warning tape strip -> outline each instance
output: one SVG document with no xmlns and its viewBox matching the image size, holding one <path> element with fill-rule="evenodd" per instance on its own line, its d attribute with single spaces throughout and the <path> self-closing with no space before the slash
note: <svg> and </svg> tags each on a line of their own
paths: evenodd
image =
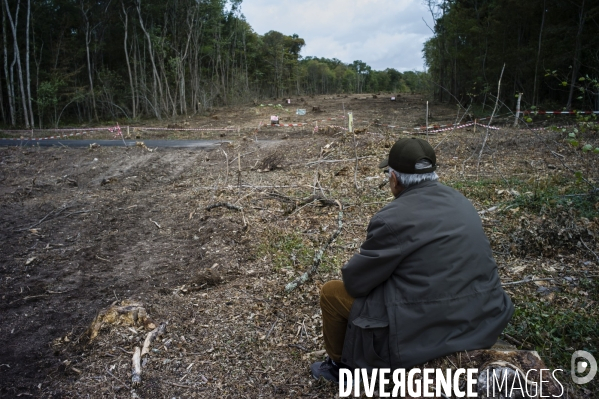
<svg viewBox="0 0 599 399">
<path fill-rule="evenodd" d="M 4 132 L 19 133 L 27 133 L 31 134 L 33 132 L 48 132 L 55 131 L 53 132 L 74 131 L 95 131 L 106 130 L 111 129 L 107 127 L 103 127 L 101 128 L 73 128 L 51 129 L 36 129 L 22 130 L 18 130 L 0 129 L 0 131 Z"/>
<path fill-rule="evenodd" d="M 267 127 L 298 127 L 310 125 L 307 123 L 298 123 L 296 124 L 269 124 L 263 126 Z"/>
<path fill-rule="evenodd" d="M 482 124 L 475 122 L 470 122 L 470 123 L 459 125 L 443 128 L 431 130 L 428 130 L 428 133 L 433 133 L 452 130 L 455 129 L 459 129 L 467 127 L 476 125 L 482 127 L 482 128 L 486 128 L 494 130 L 500 130 L 500 128 L 498 127 L 490 126 Z"/>
<path fill-rule="evenodd" d="M 428 127 L 428 129 L 435 129 L 450 128 L 456 126 L 464 126 L 466 125 L 454 124 L 448 124 L 444 125 L 432 125 Z M 475 122 L 471 122 L 477 124 L 481 126 L 487 127 L 487 125 L 482 125 L 477 122 L 482 121 L 489 120 L 490 118 L 491 117 L 486 117 L 484 118 L 476 119 Z M 414 128 L 414 130 L 426 130 L 427 128 L 426 126 L 422 126 Z M 498 130 L 498 128 L 490 127 L 489 128 L 493 129 Z M 501 117 L 501 115 L 500 115 L 495 117 Z"/>
<path fill-rule="evenodd" d="M 324 122 L 341 119 L 345 119 L 345 116 L 339 116 L 341 117 L 336 117 L 319 120 L 314 120 L 310 122 L 297 123 L 289 124 L 272 124 L 268 121 L 264 123 L 260 122 L 261 126 L 270 127 L 288 127 L 307 126 L 313 124 L 313 123 Z"/>
<path fill-rule="evenodd" d="M 328 118 L 321 120 L 315 120 L 312 122 L 324 122 L 332 120 L 343 119 L 347 118 L 345 116 L 341 116 L 339 117 Z"/>
<path fill-rule="evenodd" d="M 263 125 L 267 127 L 298 127 L 310 125 L 312 123 L 324 122 L 333 120 L 342 119 L 346 119 L 345 115 L 340 117 L 330 118 L 319 120 L 315 120 L 311 122 L 300 123 L 294 124 L 270 124 L 270 120 L 263 124 Z M 353 123 L 364 123 L 395 129 L 393 128 L 398 128 L 409 129 L 409 127 L 388 124 L 368 121 L 364 120 L 359 120 L 355 119 Z M 432 128 L 435 131 L 443 131 L 438 129 L 448 128 L 452 128 L 455 126 L 462 126 L 459 124 L 446 124 L 444 125 L 432 125 L 428 127 L 430 133 Z M 476 122 L 488 120 L 491 118 L 489 116 L 484 118 L 476 119 Z M 412 128 L 415 130 L 427 130 L 426 126 Z M 499 115 L 493 116 L 496 118 L 512 114 L 505 114 L 503 115 Z M 499 129 L 497 128 L 489 127 L 492 129 Z"/>
<path fill-rule="evenodd" d="M 236 128 L 231 127 L 223 128 L 212 128 L 208 129 L 198 128 L 154 128 L 138 127 L 134 127 L 136 128 L 145 130 L 162 131 L 234 131 L 238 129 Z"/>
<path fill-rule="evenodd" d="M 32 141 L 40 141 L 45 140 L 56 139 L 72 137 L 76 136 L 80 136 L 90 133 L 88 132 L 78 132 L 76 133 L 75 133 L 60 135 L 44 137 L 37 138 L 33 137 L 22 137 L 24 136 L 17 138 L 6 138 L 3 140 L 10 140 L 27 141 L 31 140 Z"/>
<path fill-rule="evenodd" d="M 538 131 L 551 129 L 553 128 L 558 129 L 572 127 L 572 125 L 563 125 L 559 126 L 544 127 L 536 128 L 531 128 L 530 130 L 534 131 Z"/>
<path fill-rule="evenodd" d="M 110 127 L 105 127 L 101 128 L 93 128 L 79 129 L 75 128 L 55 129 L 48 129 L 18 130 L 0 130 L 1 131 L 16 133 L 26 133 L 30 134 L 35 131 L 42 132 L 55 131 L 59 132 L 78 131 L 75 133 L 42 137 L 31 137 L 7 138 L 4 140 L 18 140 L 22 141 L 29 140 L 35 141 L 56 139 L 80 136 L 92 133 L 93 132 L 106 130 L 112 133 L 115 133 L 116 128 Z M 130 126 L 129 128 L 144 130 L 161 131 L 174 131 L 172 130 L 181 131 L 234 131 L 238 129 L 234 128 L 209 128 L 205 129 L 201 128 L 159 128 L 137 127 Z M 120 129 L 127 128 L 127 126 L 121 126 Z M 117 136 L 121 136 L 117 132 Z"/>
<path fill-rule="evenodd" d="M 527 115 L 531 115 L 558 114 L 576 115 L 583 114 L 599 114 L 599 111 L 589 111 L 591 110 L 583 111 L 578 111 L 574 110 L 570 111 L 549 111 L 539 110 L 537 111 L 520 111 L 521 114 Z"/>
</svg>

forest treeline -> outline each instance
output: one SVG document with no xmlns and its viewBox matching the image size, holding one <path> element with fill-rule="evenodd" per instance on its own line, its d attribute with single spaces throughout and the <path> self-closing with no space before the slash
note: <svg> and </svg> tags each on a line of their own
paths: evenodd
<svg viewBox="0 0 599 399">
<path fill-rule="evenodd" d="M 434 36 L 426 42 L 423 52 L 434 87 L 434 95 L 437 100 L 489 105 L 494 103 L 494 97 L 497 93 L 498 80 L 505 65 L 501 86 L 502 92 L 500 99 L 510 107 L 514 107 L 516 94 L 522 93 L 522 104 L 526 107 L 555 107 L 559 109 L 599 109 L 599 86 L 597 82 L 599 75 L 599 2 L 589 0 L 425 0 L 434 18 Z"/>
<path fill-rule="evenodd" d="M 301 57 L 300 52 L 306 42 L 296 34 L 288 35 L 274 31 L 261 35 L 255 33 L 240 12 L 240 0 L 0 0 L 2 4 L 2 27 L 3 63 L 0 74 L 0 106 L 2 123 L 8 126 L 39 127 L 123 118 L 155 117 L 159 119 L 198 113 L 212 106 L 238 103 L 270 97 L 280 98 L 292 95 L 384 91 L 415 91 L 423 88 L 426 73 L 422 72 L 401 73 L 394 69 L 376 71 L 360 60 L 347 65 L 336 59 Z"/>
</svg>

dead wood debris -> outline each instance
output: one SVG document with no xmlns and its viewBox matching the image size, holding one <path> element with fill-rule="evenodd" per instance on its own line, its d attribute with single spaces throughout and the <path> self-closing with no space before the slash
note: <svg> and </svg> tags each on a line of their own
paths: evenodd
<svg viewBox="0 0 599 399">
<path fill-rule="evenodd" d="M 338 221 L 338 228 L 332 235 L 324 246 L 315 254 L 313 264 L 311 268 L 293 281 L 289 283 L 285 286 L 285 290 L 288 292 L 292 291 L 300 285 L 306 282 L 317 270 L 321 262 L 323 254 L 330 245 L 337 237 L 340 234 L 343 227 L 343 208 L 341 204 L 337 200 L 337 205 L 339 206 Z"/>
<path fill-rule="evenodd" d="M 116 176 L 113 176 L 109 177 L 103 178 L 100 184 L 102 186 L 112 183 L 117 181 L 118 179 Z"/>
<path fill-rule="evenodd" d="M 164 334 L 166 330 L 166 323 L 162 322 L 160 326 L 156 328 L 147 334 L 141 353 L 142 358 L 145 354 L 148 354 L 150 350 L 150 346 L 154 340 Z"/>
<path fill-rule="evenodd" d="M 284 158 L 283 154 L 279 153 L 271 153 L 258 162 L 254 169 L 259 172 L 267 172 L 282 168 L 283 166 Z"/>
<path fill-rule="evenodd" d="M 148 151 L 148 152 L 152 152 L 155 151 L 151 149 L 146 146 L 144 142 L 137 141 L 135 145 L 137 146 L 135 147 L 139 147 Z"/>
<path fill-rule="evenodd" d="M 28 227 L 23 228 L 15 230 L 16 231 L 23 231 L 32 229 L 45 221 L 52 215 L 54 219 L 55 218 L 67 209 L 71 208 L 73 206 L 66 206 L 66 205 L 61 208 L 53 210 L 36 223 Z"/>
<path fill-rule="evenodd" d="M 141 366 L 141 355 L 140 348 L 136 346 L 135 351 L 135 352 L 132 358 L 132 384 L 135 388 L 135 386 L 139 386 L 141 383 L 141 375 L 142 371 Z"/>
<path fill-rule="evenodd" d="M 92 322 L 87 331 L 90 341 L 94 340 L 98 335 L 101 329 L 106 325 L 121 325 L 135 327 L 144 327 L 150 329 L 156 328 L 155 324 L 148 315 L 146 310 L 141 303 L 133 300 L 123 300 L 118 306 L 116 301 L 108 308 L 101 311 Z"/>
<path fill-rule="evenodd" d="M 276 193 L 271 192 L 265 194 L 270 197 L 289 204 L 292 206 L 288 209 L 286 213 L 290 213 L 301 207 L 302 207 L 314 202 L 318 202 L 322 206 L 333 206 L 343 208 L 339 201 L 326 198 L 319 192 L 308 197 L 301 199 L 296 199 L 292 198 Z"/>
<path fill-rule="evenodd" d="M 205 208 L 206 211 L 209 211 L 215 208 L 222 207 L 224 207 L 231 210 L 242 211 L 242 208 L 238 206 L 231 204 L 227 202 L 221 202 L 214 204 L 210 205 Z"/>
</svg>

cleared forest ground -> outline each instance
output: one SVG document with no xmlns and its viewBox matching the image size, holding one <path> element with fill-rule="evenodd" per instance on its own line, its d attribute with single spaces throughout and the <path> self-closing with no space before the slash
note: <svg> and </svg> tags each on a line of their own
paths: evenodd
<svg viewBox="0 0 599 399">
<path fill-rule="evenodd" d="M 408 94 L 391 103 L 388 96 L 359 95 L 294 98 L 291 105 L 276 106 L 280 101 L 217 109 L 204 116 L 168 121 L 173 127 L 239 127 L 229 132 L 134 131 L 140 140 L 152 138 L 221 138 L 224 144 L 213 150 L 102 147 L 89 149 L 21 147 L 0 148 L 0 272 L 2 292 L 0 300 L 0 396 L 5 397 L 199 397 L 206 398 L 335 397 L 339 387 L 311 380 L 308 365 L 322 357 L 321 317 L 318 302 L 319 287 L 326 281 L 340 277 L 339 269 L 360 246 L 370 217 L 392 198 L 378 164 L 395 140 L 415 133 L 414 127 L 425 123 L 425 100 Z M 479 211 L 505 284 L 528 279 L 536 281 L 506 286 L 518 310 L 506 332 L 522 349 L 537 349 L 550 367 L 565 369 L 563 384 L 576 391 L 568 397 L 591 397 L 598 384 L 575 388 L 568 376 L 572 351 L 586 349 L 598 357 L 599 235 L 598 154 L 585 153 L 565 142 L 569 131 L 515 129 L 498 124 L 499 130 L 491 130 L 482 150 L 486 130 L 479 126 L 433 133 L 427 137 L 438 153 L 440 180 L 464 193 Z M 86 331 L 99 311 L 127 299 L 140 301 L 156 325 L 167 322 L 166 333 L 153 344 L 138 387 L 131 385 L 131 359 L 135 346 L 143 346 L 148 328 L 106 324 L 91 343 Z M 314 256 L 338 227 L 338 208 L 314 199 L 314 195 L 343 203 L 343 231 L 326 252 L 315 278 L 289 294 L 283 288 L 312 265 Z M 454 123 L 457 112 L 455 106 L 431 104 L 432 124 Z M 581 142 L 599 146 L 598 132 L 592 128 L 576 134 Z M 282 123 L 309 123 L 300 127 L 263 127 L 275 113 L 283 117 Z M 357 135 L 344 133 L 342 115 L 353 110 Z M 295 116 L 296 107 L 308 109 L 307 116 Z M 151 121 L 146 126 L 167 126 L 167 122 Z M 547 124 L 570 122 L 550 120 Z"/>
</svg>

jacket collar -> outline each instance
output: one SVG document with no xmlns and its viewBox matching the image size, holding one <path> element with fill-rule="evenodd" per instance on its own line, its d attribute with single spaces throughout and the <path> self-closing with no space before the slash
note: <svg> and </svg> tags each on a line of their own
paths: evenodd
<svg viewBox="0 0 599 399">
<path fill-rule="evenodd" d="M 395 199 L 399 198 L 408 192 L 421 188 L 434 186 L 438 184 L 438 181 L 425 181 L 412 186 L 411 186 L 403 190 Z"/>
</svg>

